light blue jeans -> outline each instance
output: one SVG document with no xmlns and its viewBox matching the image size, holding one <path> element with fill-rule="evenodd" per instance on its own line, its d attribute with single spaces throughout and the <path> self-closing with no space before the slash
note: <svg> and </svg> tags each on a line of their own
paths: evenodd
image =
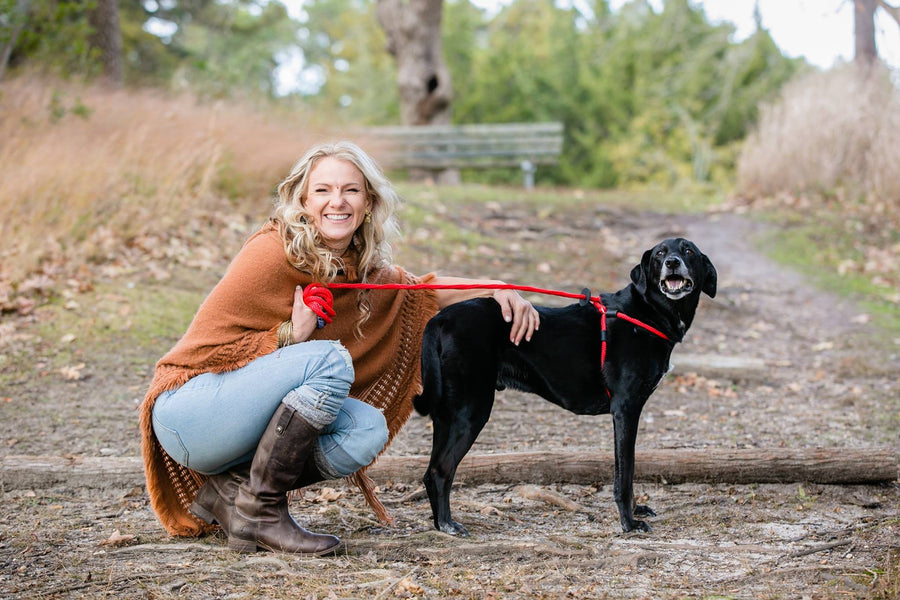
<svg viewBox="0 0 900 600">
<path fill-rule="evenodd" d="M 388 441 L 388 429 L 382 412 L 366 403 L 346 396 L 355 377 L 350 353 L 337 341 L 309 341 L 281 348 L 232 372 L 200 374 L 177 389 L 163 393 L 157 398 L 151 415 L 154 433 L 165 451 L 176 462 L 204 474 L 216 474 L 235 465 L 250 461 L 273 414 L 283 401 L 316 426 L 322 427 L 315 458 L 322 474 L 334 478 L 347 476 L 372 462 Z"/>
</svg>

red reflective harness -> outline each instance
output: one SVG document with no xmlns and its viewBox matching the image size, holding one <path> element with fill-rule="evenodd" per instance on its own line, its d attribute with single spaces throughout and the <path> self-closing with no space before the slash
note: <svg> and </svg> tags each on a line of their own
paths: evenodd
<svg viewBox="0 0 900 600">
<path fill-rule="evenodd" d="M 620 318 L 669 342 L 669 337 L 659 330 L 619 311 L 608 311 L 599 296 L 591 296 L 589 292 L 579 294 L 528 286 L 508 284 L 378 284 L 356 283 L 334 283 L 324 284 L 312 283 L 304 291 L 304 301 L 319 317 L 320 327 L 330 322 L 335 313 L 332 307 L 332 298 L 328 289 L 389 289 L 393 290 L 450 289 L 459 290 L 482 289 L 512 290 L 536 293 L 589 301 L 593 304 L 600 314 L 601 320 L 601 369 L 605 364 L 607 349 L 607 318 Z"/>
</svg>

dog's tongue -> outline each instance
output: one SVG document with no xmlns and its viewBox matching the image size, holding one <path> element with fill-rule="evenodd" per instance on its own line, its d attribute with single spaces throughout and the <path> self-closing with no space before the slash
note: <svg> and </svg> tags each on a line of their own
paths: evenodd
<svg viewBox="0 0 900 600">
<path fill-rule="evenodd" d="M 684 286 L 685 281 L 683 278 L 675 276 L 677 277 L 669 277 L 665 279 L 667 287 L 670 291 L 676 291 L 681 290 Z"/>
</svg>

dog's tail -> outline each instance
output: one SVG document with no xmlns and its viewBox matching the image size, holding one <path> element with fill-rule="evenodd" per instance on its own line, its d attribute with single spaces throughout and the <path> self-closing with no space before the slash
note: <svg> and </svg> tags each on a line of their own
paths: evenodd
<svg viewBox="0 0 900 600">
<path fill-rule="evenodd" d="M 439 398 L 442 384 L 440 363 L 441 349 L 440 337 L 436 327 L 426 327 L 423 337 L 421 357 L 421 376 L 423 391 L 413 398 L 413 405 L 416 411 L 424 416 L 431 414 L 434 404 Z"/>
</svg>

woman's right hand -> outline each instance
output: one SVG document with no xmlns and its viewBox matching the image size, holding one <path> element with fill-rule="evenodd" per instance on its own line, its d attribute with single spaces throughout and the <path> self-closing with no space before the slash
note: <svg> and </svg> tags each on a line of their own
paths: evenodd
<svg viewBox="0 0 900 600">
<path fill-rule="evenodd" d="M 317 316 L 305 303 L 303 297 L 303 287 L 298 285 L 295 289 L 293 302 L 292 315 L 292 332 L 293 342 L 297 343 L 305 341 L 310 337 L 317 327 Z"/>
</svg>

